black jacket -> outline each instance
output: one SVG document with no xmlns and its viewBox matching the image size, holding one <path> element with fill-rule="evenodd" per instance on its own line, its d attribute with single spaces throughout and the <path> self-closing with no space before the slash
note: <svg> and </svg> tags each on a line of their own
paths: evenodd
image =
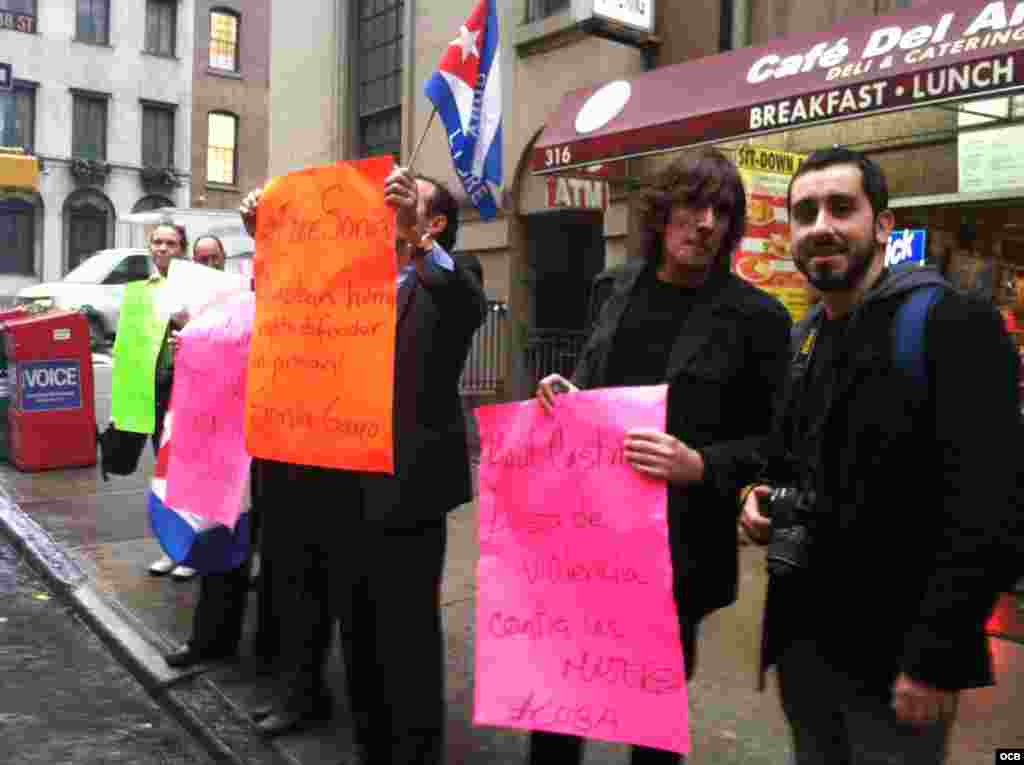
<svg viewBox="0 0 1024 765">
<path fill-rule="evenodd" d="M 773 401 L 783 383 L 787 366 L 790 320 L 781 303 L 725 270 L 715 273 L 701 290 L 698 304 L 694 306 L 672 348 L 665 379 L 673 390 L 670 399 L 685 400 L 686 406 L 669 409 L 668 432 L 702 453 L 707 471 L 703 483 L 687 488 L 669 487 L 669 527 L 677 605 L 684 620 L 694 625 L 707 613 L 730 604 L 736 599 L 738 572 L 736 527 L 738 478 L 756 443 L 770 431 Z M 608 363 L 617 330 L 639 278 L 651 265 L 640 259 L 617 272 L 614 288 L 584 349 L 573 380 L 581 389 L 605 386 Z"/>
<path fill-rule="evenodd" d="M 1017 470 L 1020 428 L 1017 389 L 1019 361 L 999 315 L 991 306 L 948 289 L 931 308 L 924 331 L 927 389 L 894 359 L 893 328 L 896 313 L 909 291 L 944 281 L 930 269 L 885 273 L 851 316 L 835 357 L 836 373 L 826 410 L 813 485 L 817 498 L 809 577 L 798 585 L 771 578 L 765 619 L 763 664 L 772 665 L 785 642 L 797 633 L 816 638 L 828 661 L 861 681 L 866 690 L 885 695 L 899 671 L 939 688 L 960 689 L 993 682 L 983 626 L 1005 577 L 1006 546 L 1018 543 Z M 792 480 L 786 455 L 799 445 L 782 441 L 768 460 L 775 484 Z M 780 412 L 794 412 L 792 388 Z M 797 327 L 797 343 L 808 327 Z"/>
<path fill-rule="evenodd" d="M 411 287 L 403 285 L 398 292 L 394 408 L 394 435 L 395 475 L 360 473 L 365 518 L 390 528 L 408 528 L 440 519 L 445 513 L 472 498 L 466 423 L 458 385 L 472 339 L 486 313 L 486 297 L 473 269 L 461 258 L 453 271 L 435 270 L 425 279 L 417 277 Z"/>
</svg>

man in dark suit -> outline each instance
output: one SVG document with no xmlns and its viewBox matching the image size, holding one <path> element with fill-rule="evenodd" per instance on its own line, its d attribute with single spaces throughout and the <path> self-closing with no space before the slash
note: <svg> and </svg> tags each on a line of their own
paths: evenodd
<svg viewBox="0 0 1024 765">
<path fill-rule="evenodd" d="M 316 531 L 304 540 L 302 557 L 315 560 L 330 573 L 325 589 L 321 578 L 299 579 L 292 595 L 309 600 L 308 583 L 312 582 L 313 598 L 327 597 L 340 624 L 347 683 L 359 748 L 367 765 L 379 763 L 429 765 L 441 763 L 444 720 L 443 645 L 440 618 L 440 584 L 446 545 L 446 513 L 472 498 L 466 424 L 457 384 L 474 334 L 484 319 L 487 304 L 475 269 L 451 258 L 458 226 L 458 204 L 444 185 L 397 168 L 385 182 L 385 200 L 396 212 L 399 275 L 394 396 L 394 475 L 295 466 L 288 491 L 293 502 L 322 503 L 324 497 L 334 498 L 335 512 L 310 512 Z M 321 610 L 318 625 L 307 644 L 300 676 L 317 685 L 311 696 L 323 698 L 321 674 L 330 640 Z M 294 728 L 295 713 L 263 721 L 275 733 Z M 300 718 L 326 712 L 327 703 L 301 711 Z"/>
<path fill-rule="evenodd" d="M 447 256 L 457 229 L 457 207 L 444 186 L 398 170 L 386 182 L 385 200 L 397 210 L 401 280 L 399 289 L 394 411 L 395 475 L 359 474 L 361 518 L 350 514 L 351 527 L 344 537 L 336 576 L 342 643 L 357 732 L 368 763 L 441 764 L 444 719 L 443 658 L 439 592 L 446 542 L 446 512 L 472 498 L 465 418 L 457 386 L 473 335 L 483 320 L 487 304 L 477 277 Z"/>
</svg>

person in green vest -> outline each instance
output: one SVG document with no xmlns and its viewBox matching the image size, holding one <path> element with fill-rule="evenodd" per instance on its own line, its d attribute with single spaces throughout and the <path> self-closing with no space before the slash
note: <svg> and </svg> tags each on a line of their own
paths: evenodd
<svg viewBox="0 0 1024 765">
<path fill-rule="evenodd" d="M 188 320 L 187 312 L 181 311 L 172 314 L 158 357 L 155 380 L 156 421 L 152 439 L 154 454 L 159 452 L 164 420 L 169 406 L 173 380 L 176 334 Z M 157 226 L 150 236 L 150 252 L 158 271 L 150 277 L 150 282 L 166 281 L 171 261 L 176 258 L 185 258 L 188 250 L 187 232 L 184 227 L 168 221 Z M 186 566 L 178 566 L 170 557 L 163 555 L 148 567 L 149 573 L 155 576 L 170 574 L 175 580 L 184 581 L 196 576 L 195 570 Z"/>
</svg>

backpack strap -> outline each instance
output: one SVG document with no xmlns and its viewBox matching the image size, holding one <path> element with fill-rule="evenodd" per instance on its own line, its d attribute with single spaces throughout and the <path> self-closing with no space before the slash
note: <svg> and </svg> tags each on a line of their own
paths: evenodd
<svg viewBox="0 0 1024 765">
<path fill-rule="evenodd" d="M 924 336 L 926 320 L 932 306 L 945 291 L 945 284 L 930 284 L 916 289 L 904 300 L 897 312 L 893 330 L 893 352 L 895 365 L 909 377 L 915 386 L 928 387 L 928 376 L 924 345 Z"/>
</svg>

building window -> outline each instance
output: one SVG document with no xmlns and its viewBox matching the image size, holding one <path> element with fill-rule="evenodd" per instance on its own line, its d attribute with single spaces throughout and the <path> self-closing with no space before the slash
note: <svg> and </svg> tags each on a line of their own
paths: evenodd
<svg viewBox="0 0 1024 765">
<path fill-rule="evenodd" d="M 0 29 L 5 29 L 27 33 L 36 33 L 36 0 L 0 0 Z"/>
<path fill-rule="evenodd" d="M 176 39 L 176 24 L 177 0 L 147 0 L 146 11 L 146 24 L 145 47 L 146 52 L 156 55 L 171 57 L 175 55 Z"/>
<path fill-rule="evenodd" d="M 238 72 L 239 24 L 240 19 L 237 14 L 224 10 L 215 10 L 210 12 L 210 51 L 209 64 L 211 68 Z"/>
<path fill-rule="evenodd" d="M 175 206 L 173 200 L 161 195 L 149 195 L 139 200 L 132 208 L 132 213 L 146 212 L 164 208 L 172 208 Z"/>
<path fill-rule="evenodd" d="M 35 87 L 20 84 L 16 82 L 11 92 L 0 92 L 0 146 L 14 146 L 24 148 L 27 153 L 32 153 L 34 148 L 35 94 Z"/>
<path fill-rule="evenodd" d="M 107 144 L 107 97 L 93 94 L 75 93 L 73 97 L 72 157 L 78 158 L 105 161 Z"/>
<path fill-rule="evenodd" d="M 147 167 L 164 168 L 174 168 L 174 128 L 175 112 L 173 108 L 167 106 L 150 104 L 143 104 L 142 135 L 142 164 Z"/>
<path fill-rule="evenodd" d="M 733 0 L 721 0 L 720 13 L 719 46 L 719 51 L 727 51 L 733 49 L 733 43 L 732 38 L 735 21 L 735 9 Z"/>
<path fill-rule="evenodd" d="M 237 155 L 236 151 L 238 128 L 238 117 L 232 114 L 215 112 L 208 115 L 208 138 L 207 183 L 231 185 L 236 184 L 237 166 Z"/>
<path fill-rule="evenodd" d="M 35 271 L 35 211 L 32 205 L 24 201 L 15 199 L 0 200 L 0 273 L 15 275 L 33 275 Z"/>
<path fill-rule="evenodd" d="M 358 157 L 364 157 L 385 154 L 399 155 L 401 151 L 401 108 L 404 0 L 360 0 L 357 31 L 358 37 L 358 98 L 357 111 L 359 140 Z"/>
<path fill-rule="evenodd" d="M 73 192 L 65 201 L 63 210 L 64 232 L 64 239 L 67 255 L 67 271 L 72 270 L 96 251 L 113 247 L 114 237 L 114 222 L 116 218 L 114 207 L 106 196 L 92 189 Z"/>
<path fill-rule="evenodd" d="M 109 0 L 76 0 L 77 6 L 76 41 L 104 45 L 109 43 Z"/>
<path fill-rule="evenodd" d="M 528 0 L 526 22 L 533 22 L 566 10 L 570 9 L 570 0 Z"/>
</svg>

